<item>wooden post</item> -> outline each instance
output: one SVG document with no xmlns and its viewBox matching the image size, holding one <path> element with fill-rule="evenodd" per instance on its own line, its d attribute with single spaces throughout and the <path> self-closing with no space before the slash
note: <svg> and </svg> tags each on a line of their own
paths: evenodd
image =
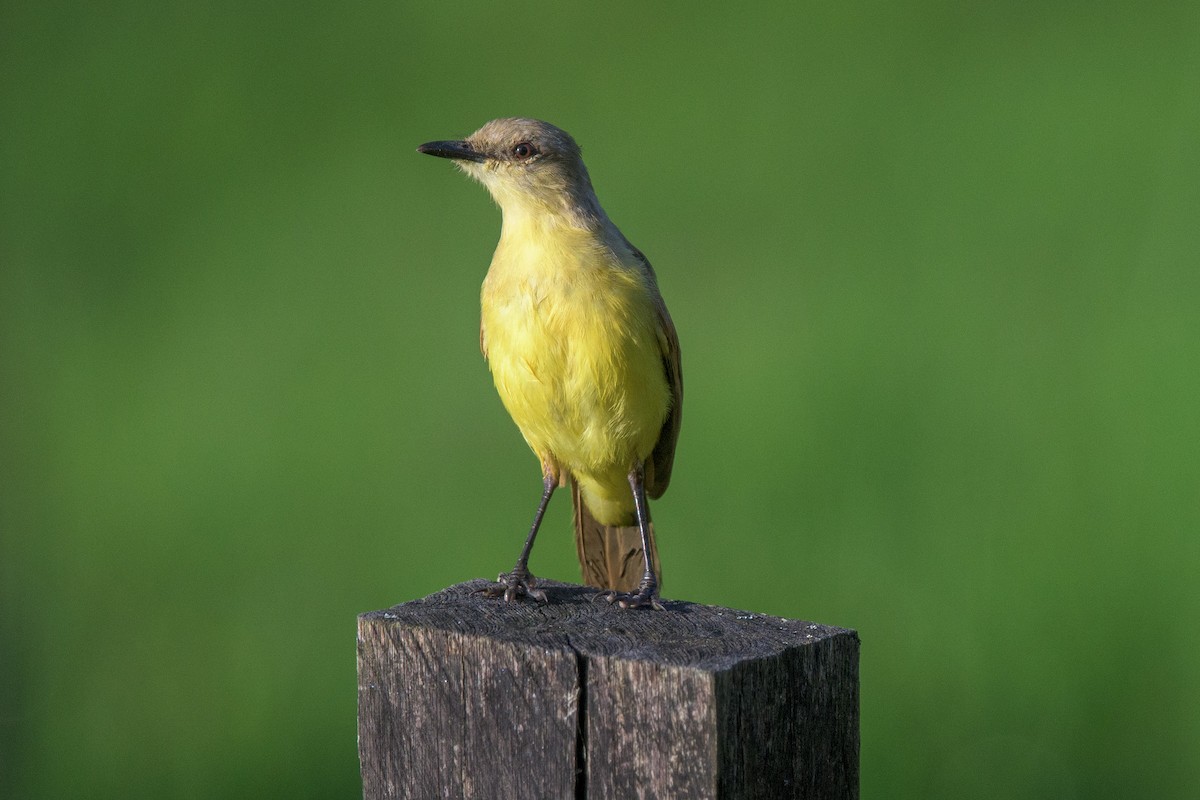
<svg viewBox="0 0 1200 800">
<path fill-rule="evenodd" d="M 855 631 L 691 603 L 664 600 L 665 611 L 620 610 L 594 598 L 595 589 L 543 581 L 550 603 L 496 601 L 476 593 L 485 581 L 470 581 L 418 600 L 358 617 L 359 747 L 365 800 L 400 798 L 723 798 L 857 798 L 859 753 L 858 638 Z"/>
</svg>

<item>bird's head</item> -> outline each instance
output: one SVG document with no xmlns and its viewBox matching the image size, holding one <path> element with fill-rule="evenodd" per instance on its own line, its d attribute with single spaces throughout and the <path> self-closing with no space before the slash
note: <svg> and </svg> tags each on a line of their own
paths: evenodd
<svg viewBox="0 0 1200 800">
<path fill-rule="evenodd" d="M 578 145 L 568 133 L 546 122 L 524 118 L 504 118 L 490 121 L 465 139 L 429 142 L 418 147 L 419 152 L 452 160 L 465 172 L 482 183 L 505 212 L 533 212 L 566 213 L 573 216 L 601 214 Z"/>
</svg>

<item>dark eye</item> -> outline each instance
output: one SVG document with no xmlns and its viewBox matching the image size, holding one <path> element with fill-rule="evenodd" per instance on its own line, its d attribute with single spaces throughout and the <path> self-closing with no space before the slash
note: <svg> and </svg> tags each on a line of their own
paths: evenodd
<svg viewBox="0 0 1200 800">
<path fill-rule="evenodd" d="M 521 142 L 513 147 L 512 152 L 516 157 L 524 159 L 536 154 L 538 151 L 530 142 Z"/>
</svg>

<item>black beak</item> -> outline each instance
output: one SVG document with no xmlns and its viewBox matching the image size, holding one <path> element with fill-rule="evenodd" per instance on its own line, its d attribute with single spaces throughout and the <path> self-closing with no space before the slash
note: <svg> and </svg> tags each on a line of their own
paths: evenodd
<svg viewBox="0 0 1200 800">
<path fill-rule="evenodd" d="M 473 149 L 468 141 L 433 141 L 421 145 L 417 148 L 418 152 L 443 158 L 480 162 L 486 161 L 486 157 Z"/>
</svg>

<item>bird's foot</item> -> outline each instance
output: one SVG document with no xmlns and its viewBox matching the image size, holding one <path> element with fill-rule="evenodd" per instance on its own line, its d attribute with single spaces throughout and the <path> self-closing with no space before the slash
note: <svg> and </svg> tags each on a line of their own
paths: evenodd
<svg viewBox="0 0 1200 800">
<path fill-rule="evenodd" d="M 478 590 L 489 597 L 502 597 L 507 603 L 527 596 L 541 603 L 547 602 L 547 597 L 544 590 L 536 588 L 536 578 L 526 569 L 515 569 L 511 572 L 499 574 L 496 583 Z"/>
<path fill-rule="evenodd" d="M 647 586 L 643 584 L 637 593 L 624 593 L 611 591 L 598 596 L 610 604 L 614 604 L 623 609 L 649 608 L 661 611 L 665 609 L 658 599 L 654 586 Z"/>
</svg>

